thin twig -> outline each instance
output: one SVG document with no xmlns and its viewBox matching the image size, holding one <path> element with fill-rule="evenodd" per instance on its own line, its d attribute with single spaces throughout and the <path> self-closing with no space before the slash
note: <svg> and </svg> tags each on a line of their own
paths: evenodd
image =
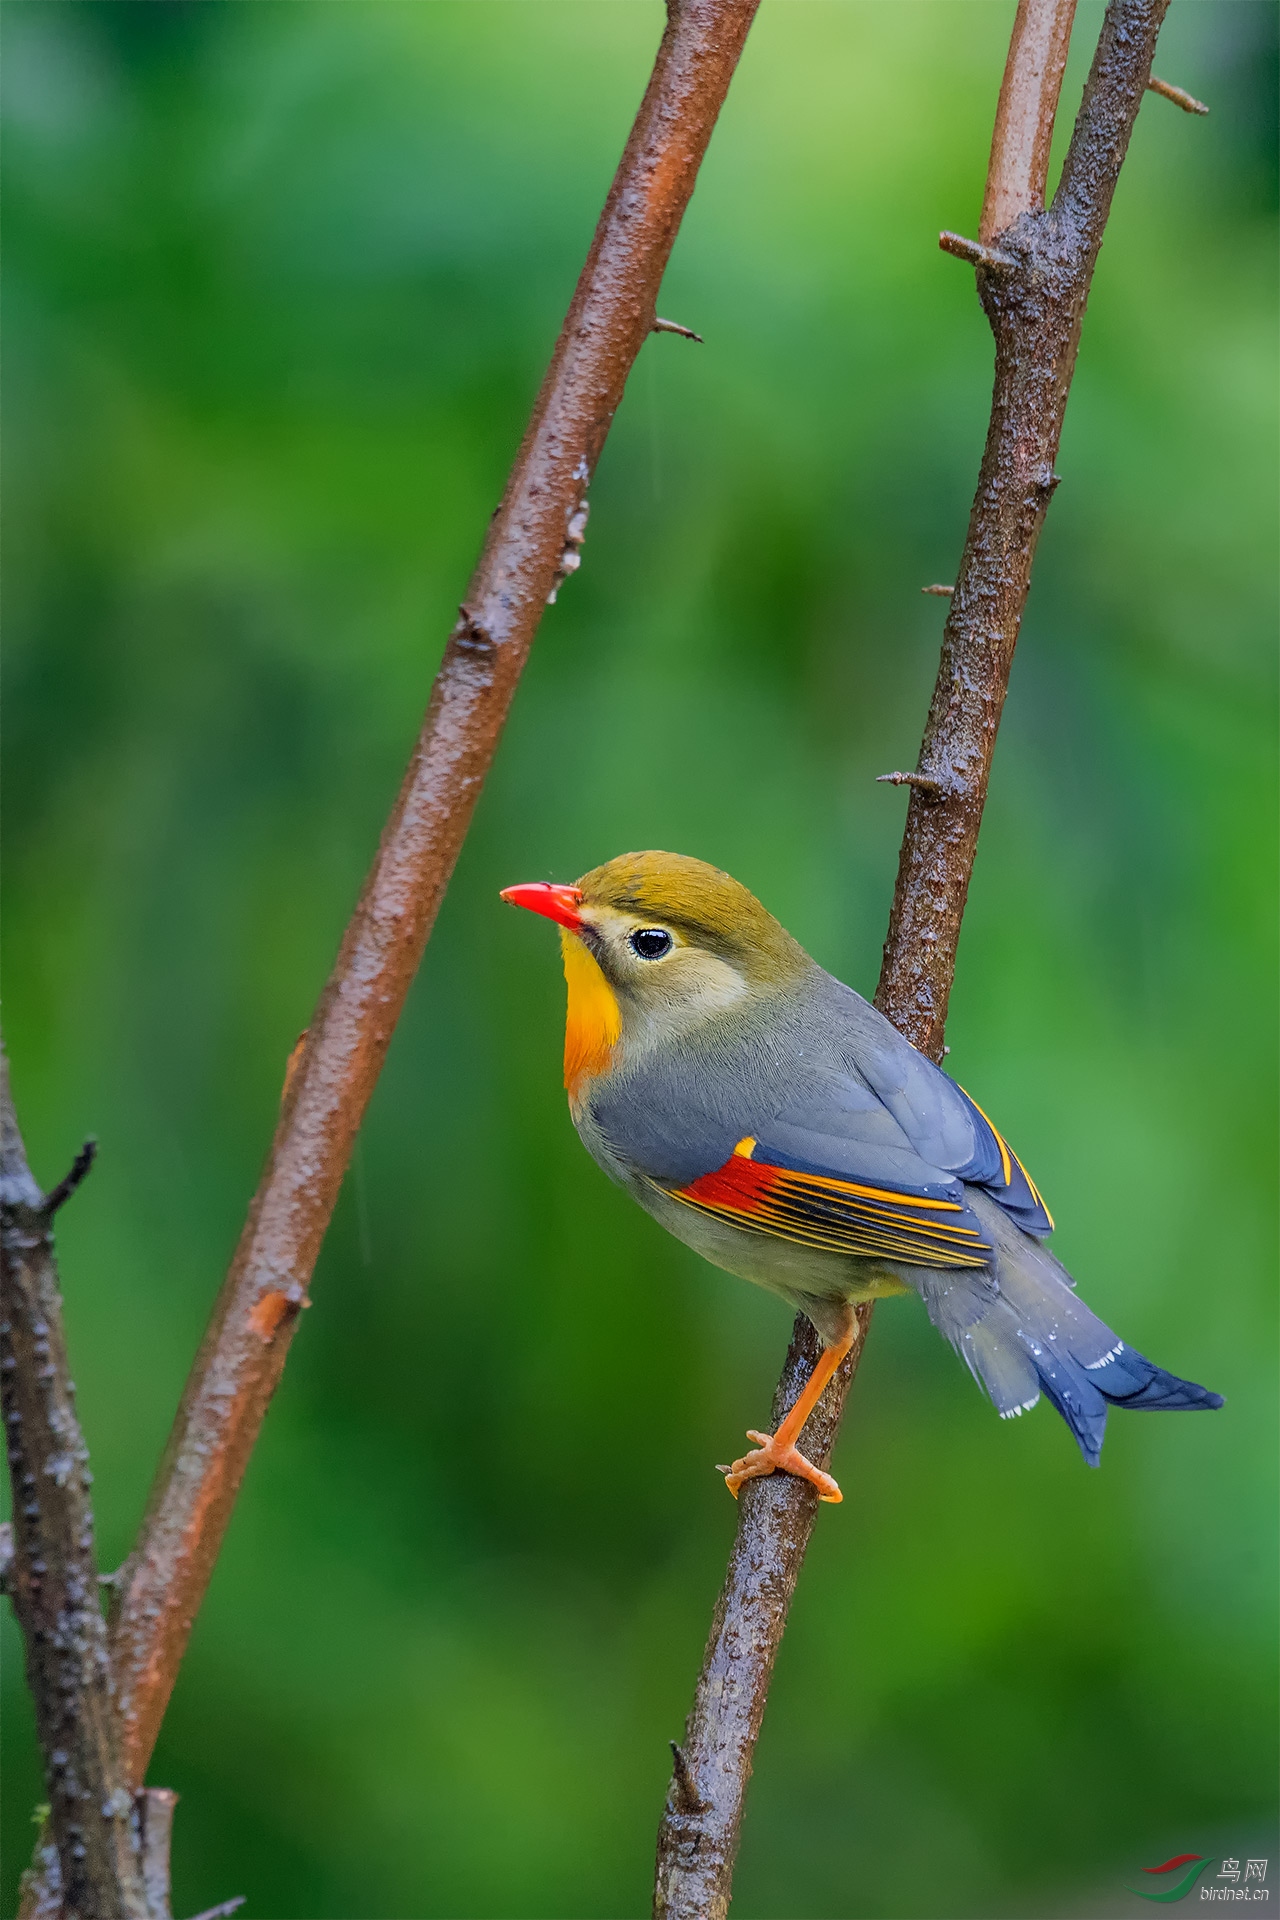
<svg viewBox="0 0 1280 1920">
<path fill-rule="evenodd" d="M 939 596 L 951 596 L 955 590 L 953 585 L 935 583 L 922 587 L 921 592 L 926 595 Z"/>
<path fill-rule="evenodd" d="M 148 1920 L 148 1903 L 134 1823 L 133 1796 L 126 1785 L 111 1694 L 105 1623 L 99 1606 L 87 1450 L 79 1427 L 70 1380 L 50 1222 L 52 1208 L 30 1172 L 10 1092 L 7 1058 L 0 1054 L 0 1385 L 13 1496 L 13 1556 L 8 1585 L 23 1640 L 49 1805 L 47 1843 L 56 1855 L 64 1911 L 75 1920 Z"/>
<path fill-rule="evenodd" d="M 1019 262 L 1010 255 L 945 229 L 939 236 L 939 249 L 993 273 L 1007 272 L 1016 268 Z"/>
<path fill-rule="evenodd" d="M 1189 114 L 1206 117 L 1210 111 L 1208 106 L 1186 91 L 1153 75 L 1147 82 L 1148 90 L 1156 93 L 1167 99 Z"/>
<path fill-rule="evenodd" d="M 672 0 L 656 63 L 513 470 L 443 659 L 410 768 L 286 1091 L 269 1160 L 183 1399 L 134 1552 L 126 1564 L 113 1643 L 129 1778 L 140 1784 L 256 1436 L 277 1381 L 368 1099 L 458 854 L 539 620 L 573 543 L 588 487 L 631 367 L 653 325 L 658 288 L 707 144 L 741 52 L 758 0 Z"/>
<path fill-rule="evenodd" d="M 1021 214 L 1043 209 L 1053 131 L 1077 0 L 1019 0 L 996 113 L 979 236 L 985 244 L 1011 227 Z"/>
<path fill-rule="evenodd" d="M 234 1896 L 194 1916 L 194 1920 L 222 1920 L 238 1911 L 245 1903 L 247 1896 Z"/>
<path fill-rule="evenodd" d="M 1017 270 L 979 276 L 979 292 L 996 336 L 996 371 L 989 431 L 962 560 L 947 618 L 938 677 L 919 763 L 949 770 L 943 796 L 912 791 L 876 1004 L 920 1050 L 939 1060 L 958 939 L 994 746 L 1038 534 L 1052 491 L 1053 469 L 1092 272 L 1168 0 L 1110 0 L 1053 209 L 1018 208 Z M 745 1795 L 774 1662 L 818 1505 L 809 1484 L 781 1474 L 748 1482 L 739 1500 L 736 1538 L 683 1742 L 684 1776 L 705 1811 L 686 1811 L 686 1790 L 674 1780 L 659 1830 L 654 1912 L 662 1920 L 722 1920 L 728 1908 Z M 872 1314 L 861 1306 L 858 1342 L 824 1395 L 799 1444 L 825 1468 Z M 817 1334 L 801 1313 L 774 1405 L 774 1424 L 793 1403 L 818 1354 Z M 1042 59 L 1039 95 L 1017 123 L 1035 128 L 1046 153 L 1061 74 Z M 992 147 L 1002 195 L 1012 179 L 1032 180 L 1035 168 L 1011 162 L 1013 116 Z M 1044 15 L 1027 1 L 1018 11 L 1009 68 L 1023 70 L 1018 38 Z"/>
<path fill-rule="evenodd" d="M 45 1200 L 46 1217 L 51 1219 L 79 1186 L 93 1166 L 97 1152 L 97 1141 L 90 1137 L 80 1148 L 67 1175 L 50 1191 Z"/>
<path fill-rule="evenodd" d="M 698 343 L 704 343 L 703 336 L 680 324 L 661 318 L 655 318 L 652 324 L 651 332 L 674 334 Z"/>
</svg>

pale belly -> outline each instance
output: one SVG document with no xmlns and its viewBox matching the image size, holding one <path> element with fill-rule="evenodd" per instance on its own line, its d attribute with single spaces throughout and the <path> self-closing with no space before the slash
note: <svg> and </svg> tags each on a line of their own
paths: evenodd
<svg viewBox="0 0 1280 1920">
<path fill-rule="evenodd" d="M 670 1232 L 716 1266 L 792 1299 L 801 1294 L 845 1302 L 856 1302 L 912 1291 L 892 1269 L 882 1264 L 805 1246 L 777 1236 L 737 1227 L 676 1200 L 649 1184 L 629 1179 L 626 1184 L 638 1202 Z"/>
<path fill-rule="evenodd" d="M 844 1305 L 914 1291 L 896 1267 L 803 1245 L 786 1239 L 729 1224 L 680 1201 L 631 1170 L 617 1156 L 587 1115 L 575 1113 L 574 1118 L 582 1141 L 599 1165 L 671 1234 L 719 1268 L 776 1293 L 793 1306 L 807 1313 L 824 1340 L 836 1339 L 846 1324 Z"/>
</svg>

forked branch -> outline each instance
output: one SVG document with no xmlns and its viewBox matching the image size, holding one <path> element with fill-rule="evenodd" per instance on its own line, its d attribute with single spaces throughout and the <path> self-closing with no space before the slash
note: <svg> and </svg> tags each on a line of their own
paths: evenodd
<svg viewBox="0 0 1280 1920">
<path fill-rule="evenodd" d="M 876 1004 L 919 1049 L 939 1060 L 960 930 L 999 722 L 1040 528 L 1057 480 L 1054 466 L 1090 282 L 1115 186 L 1145 89 L 1167 0 L 1110 0 L 1052 210 L 1042 209 L 1048 156 L 1075 0 L 1020 0 L 997 117 L 979 242 L 948 246 L 976 262 L 978 290 L 995 335 L 996 367 L 989 430 L 963 554 L 950 600 L 937 681 L 915 774 L 906 780 L 911 794 Z M 659 1830 L 654 1910 L 660 1920 L 722 1920 L 727 1910 L 748 1782 L 774 1662 L 819 1503 L 809 1484 L 778 1473 L 742 1488 L 734 1548 L 715 1614 L 685 1738 Z M 859 1307 L 860 1337 L 798 1441 L 806 1456 L 825 1468 L 872 1314 Z M 818 1355 L 817 1335 L 800 1314 L 774 1405 L 775 1423 L 796 1397 Z"/>
</svg>

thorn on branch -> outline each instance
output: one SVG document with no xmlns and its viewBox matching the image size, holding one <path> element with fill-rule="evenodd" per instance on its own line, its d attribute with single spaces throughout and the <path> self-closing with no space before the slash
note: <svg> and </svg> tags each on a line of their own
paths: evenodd
<svg viewBox="0 0 1280 1920">
<path fill-rule="evenodd" d="M 922 587 L 921 592 L 926 595 L 949 597 L 955 593 L 954 585 L 936 584 L 931 584 Z"/>
<path fill-rule="evenodd" d="M 896 786 L 909 785 L 919 790 L 924 798 L 934 803 L 944 798 L 948 791 L 948 785 L 944 780 L 917 772 L 896 771 L 877 777 L 877 784 L 890 784 Z"/>
<path fill-rule="evenodd" d="M 1015 269 L 1020 263 L 1011 256 L 945 229 L 939 236 L 939 248 L 956 257 L 993 272 L 1005 272 Z"/>
<path fill-rule="evenodd" d="M 96 1138 L 89 1138 L 79 1150 L 68 1173 L 46 1196 L 42 1210 L 46 1219 L 50 1219 L 71 1196 L 87 1175 L 95 1161 L 98 1145 Z"/>
<path fill-rule="evenodd" d="M 194 1920 L 223 1920 L 223 1917 L 232 1915 L 245 1903 L 247 1896 L 235 1896 L 203 1911 L 194 1917 Z"/>
<path fill-rule="evenodd" d="M 472 653 L 482 654 L 493 652 L 494 643 L 491 634 L 471 608 L 464 602 L 459 605 L 459 620 L 455 627 L 453 637 L 459 648 Z"/>
<path fill-rule="evenodd" d="M 651 327 L 651 332 L 658 333 L 670 333 L 690 340 L 700 344 L 704 343 L 703 336 L 680 324 L 656 316 Z"/>
<path fill-rule="evenodd" d="M 674 1765 L 674 1785 L 673 1800 L 678 1811 L 694 1815 L 706 1812 L 711 1805 L 698 1794 L 685 1754 L 681 1748 L 673 1739 L 670 1744 Z"/>
<path fill-rule="evenodd" d="M 1160 95 L 1190 114 L 1200 116 L 1209 115 L 1209 107 L 1186 91 L 1153 75 L 1147 81 L 1147 89 Z"/>
</svg>

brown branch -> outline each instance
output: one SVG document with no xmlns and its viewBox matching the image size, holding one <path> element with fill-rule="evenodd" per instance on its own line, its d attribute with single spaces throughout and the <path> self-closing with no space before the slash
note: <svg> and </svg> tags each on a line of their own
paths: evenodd
<svg viewBox="0 0 1280 1920">
<path fill-rule="evenodd" d="M 745 1796 L 777 1650 L 819 1505 L 816 1488 L 789 1476 L 779 1474 L 747 1482 L 740 1495 L 738 1526 L 726 1576 L 715 1610 L 691 1711 L 659 1828 L 654 1913 L 661 1920 L 722 1920 L 727 1911 Z M 871 1315 L 869 1306 L 859 1306 L 855 1343 L 796 1442 L 812 1463 L 827 1468 L 849 1387 L 861 1355 Z M 770 1427 L 775 1429 L 803 1389 L 822 1348 L 808 1317 L 798 1314 L 771 1411 Z"/>
<path fill-rule="evenodd" d="M 1057 478 L 1054 467 L 1087 296 L 1113 193 L 1147 81 L 1155 40 L 1169 0 L 1111 0 L 1051 211 L 1023 214 L 1000 242 L 1021 260 L 1016 274 L 979 275 L 979 292 L 995 335 L 996 366 L 989 430 L 964 551 L 944 630 L 940 668 L 920 754 L 920 769 L 948 780 L 948 793 L 941 807 L 911 794 L 878 998 L 883 1009 L 921 1050 L 938 1059 L 994 746 L 1039 533 Z"/>
<path fill-rule="evenodd" d="M 912 791 L 876 1004 L 919 1049 L 939 1060 L 958 940 L 996 735 L 1039 531 L 1056 479 L 1053 469 L 1092 272 L 1168 0 L 1110 0 L 1053 208 L 1046 214 L 1033 199 L 1015 210 L 1013 225 L 982 229 L 1018 262 L 1013 271 L 979 272 L 979 292 L 995 333 L 996 367 L 989 431 L 962 559 L 948 613 L 937 682 L 918 761 L 943 792 Z M 742 1490 L 735 1543 L 713 1622 L 683 1747 L 682 1779 L 673 1782 L 659 1830 L 654 1912 L 662 1920 L 722 1920 L 727 1911 L 746 1791 L 775 1657 L 818 1506 L 812 1486 L 782 1474 L 749 1482 Z M 1005 109 L 1006 100 L 1023 100 L 1023 68 L 1035 65 L 1019 41 L 1035 23 L 1048 46 L 1046 20 L 1069 24 L 1069 8 L 1050 9 L 1024 2 L 1019 9 L 992 161 L 999 195 L 1044 190 L 1039 156 L 1047 155 L 1061 67 L 1041 57 L 1039 108 Z M 860 1338 L 806 1428 L 803 1449 L 825 1467 L 872 1314 L 859 1307 Z M 818 1354 L 817 1335 L 800 1314 L 774 1405 L 774 1423 L 794 1401 Z"/>
<path fill-rule="evenodd" d="M 1043 209 L 1053 131 L 1077 0 L 1019 0 L 996 113 L 979 236 L 985 243 L 1012 226 L 1021 214 Z"/>
<path fill-rule="evenodd" d="M 75 1412 L 50 1221 L 59 1187 L 46 1197 L 31 1175 L 10 1092 L 7 1058 L 0 1054 L 0 1386 L 13 1498 L 13 1551 L 7 1584 L 22 1635 L 48 1800 L 48 1846 L 58 1867 L 61 1911 L 76 1920 L 148 1920 L 149 1906 L 141 1862 L 133 1796 L 128 1789 L 119 1748 L 94 1550 L 88 1455 Z"/>
<path fill-rule="evenodd" d="M 182 1401 L 134 1552 L 123 1571 L 120 1609 L 113 1637 L 129 1780 L 140 1784 L 248 1459 L 284 1361 L 359 1126 L 462 842 L 543 609 L 580 545 L 586 492 L 632 365 L 655 322 L 658 288 L 705 150 L 753 17 L 757 0 L 669 0 L 668 21 L 652 74 L 517 458 L 439 669 L 422 732 L 373 865 L 287 1088 L 267 1166 Z"/>
</svg>

